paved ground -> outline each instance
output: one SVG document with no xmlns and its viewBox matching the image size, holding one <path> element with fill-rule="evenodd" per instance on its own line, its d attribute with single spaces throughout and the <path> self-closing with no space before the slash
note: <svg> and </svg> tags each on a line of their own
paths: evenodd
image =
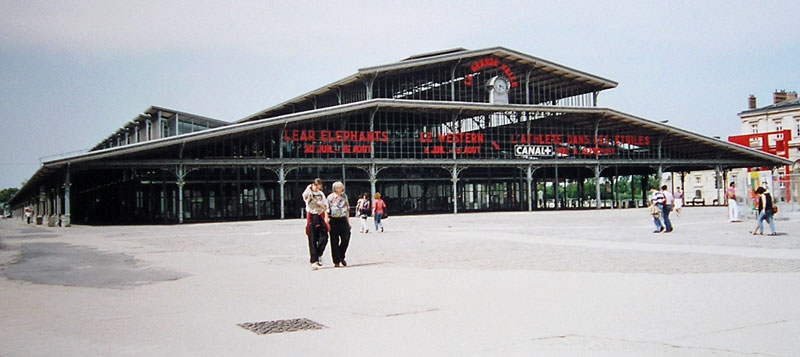
<svg viewBox="0 0 800 357">
<path fill-rule="evenodd" d="M 26 225 L 16 220 L 0 220 L 0 355 L 248 355 L 642 355 L 797 356 L 800 349 L 800 213 L 781 213 L 777 237 L 748 235 L 754 222 L 727 223 L 725 207 L 687 208 L 681 217 L 674 217 L 675 232 L 654 235 L 646 210 L 498 213 L 393 217 L 386 221 L 387 233 L 353 234 L 347 268 L 332 268 L 328 257 L 324 270 L 310 271 L 307 261 L 307 245 L 300 220 L 219 223 L 176 226 L 151 226 L 46 228 Z M 259 335 L 239 327 L 239 323 L 306 318 L 328 327 L 318 330 Z"/>
</svg>

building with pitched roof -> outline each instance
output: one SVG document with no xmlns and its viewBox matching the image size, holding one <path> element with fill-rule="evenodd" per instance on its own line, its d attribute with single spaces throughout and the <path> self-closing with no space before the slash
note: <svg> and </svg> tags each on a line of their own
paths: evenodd
<svg viewBox="0 0 800 357">
<path fill-rule="evenodd" d="M 354 74 L 224 126 L 208 126 L 198 131 L 168 131 L 176 135 L 153 135 L 150 140 L 117 143 L 116 136 L 85 153 L 46 161 L 11 201 L 16 210 L 33 207 L 41 221 L 51 223 L 167 223 L 299 217 L 304 213 L 300 193 L 317 176 L 328 182 L 344 180 L 353 204 L 358 194 L 380 192 L 393 214 L 451 213 L 493 210 L 525 211 L 574 208 L 628 207 L 645 205 L 648 181 L 662 173 L 712 169 L 723 171 L 744 167 L 788 165 L 787 159 L 597 105 L 600 92 L 617 86 L 617 82 L 503 47 L 468 51 L 460 48 L 412 56 L 394 63 L 360 69 Z M 172 128 L 171 122 L 158 113 L 158 123 L 144 124 Z"/>
</svg>

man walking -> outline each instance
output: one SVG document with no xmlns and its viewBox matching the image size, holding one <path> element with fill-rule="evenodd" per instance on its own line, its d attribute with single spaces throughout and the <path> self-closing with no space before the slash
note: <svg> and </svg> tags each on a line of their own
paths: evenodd
<svg viewBox="0 0 800 357">
<path fill-rule="evenodd" d="M 666 185 L 661 186 L 661 192 L 664 197 L 664 204 L 662 207 L 662 216 L 666 230 L 665 229 L 665 233 L 669 233 L 672 232 L 673 228 L 670 221 L 669 216 L 673 206 L 674 200 L 673 194 L 668 190 Z"/>
<path fill-rule="evenodd" d="M 655 187 L 651 186 L 649 190 L 650 192 L 650 201 L 651 207 L 655 207 L 659 211 L 661 211 L 663 216 L 663 207 L 665 200 L 663 193 L 659 192 Z M 655 227 L 654 233 L 658 233 L 663 232 L 664 228 L 658 215 L 656 211 L 653 216 L 653 220 Z"/>
</svg>

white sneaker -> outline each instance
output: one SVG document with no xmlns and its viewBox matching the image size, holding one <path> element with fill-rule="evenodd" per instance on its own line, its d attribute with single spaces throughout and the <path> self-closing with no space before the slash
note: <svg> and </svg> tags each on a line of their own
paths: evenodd
<svg viewBox="0 0 800 357">
<path fill-rule="evenodd" d="M 318 267 L 322 267 L 323 265 L 321 259 L 316 262 L 316 263 Z"/>
<path fill-rule="evenodd" d="M 311 263 L 311 270 L 314 271 L 318 270 L 319 266 L 318 267 L 317 263 Z"/>
</svg>

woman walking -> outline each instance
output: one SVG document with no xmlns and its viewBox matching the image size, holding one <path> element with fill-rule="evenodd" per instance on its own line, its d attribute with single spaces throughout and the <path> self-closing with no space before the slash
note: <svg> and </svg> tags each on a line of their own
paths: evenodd
<svg viewBox="0 0 800 357">
<path fill-rule="evenodd" d="M 331 244 L 331 253 L 333 261 L 335 267 L 347 266 L 345 259 L 345 254 L 349 244 L 351 229 L 349 221 L 349 203 L 347 195 L 344 192 L 344 185 L 341 181 L 337 181 L 332 185 L 333 191 L 327 198 L 329 205 L 330 238 Z"/>
<path fill-rule="evenodd" d="M 359 216 L 361 223 L 360 233 L 370 233 L 367 225 L 367 219 L 370 214 L 371 206 L 369 197 L 368 193 L 364 192 L 361 196 L 356 205 Z"/>
<path fill-rule="evenodd" d="M 329 228 L 325 218 L 325 213 L 328 208 L 328 202 L 322 190 L 322 181 L 318 177 L 314 182 L 308 185 L 302 194 L 306 206 L 307 218 L 306 232 L 309 246 L 310 261 L 312 270 L 316 270 L 323 265 L 321 258 L 327 244 Z"/>
<path fill-rule="evenodd" d="M 376 192 L 374 195 L 374 201 L 372 207 L 372 212 L 374 217 L 375 229 L 380 232 L 384 232 L 384 228 L 381 219 L 385 211 L 386 206 L 385 202 L 381 198 L 381 194 Z"/>
<path fill-rule="evenodd" d="M 736 192 L 735 182 L 731 182 L 728 189 L 726 191 L 726 196 L 729 209 L 729 222 L 741 222 L 739 219 L 739 211 L 737 199 Z"/>
<path fill-rule="evenodd" d="M 678 217 L 681 213 L 681 209 L 683 205 L 683 193 L 680 187 L 676 187 L 676 191 L 674 194 L 674 209 Z"/>
<path fill-rule="evenodd" d="M 763 221 L 767 220 L 771 230 L 770 236 L 776 236 L 777 234 L 775 229 L 773 216 L 774 212 L 774 203 L 771 194 L 762 187 L 758 187 L 755 192 L 757 197 L 756 205 L 758 212 L 758 224 L 756 229 L 750 233 L 754 235 L 759 234 L 763 234 Z"/>
</svg>

